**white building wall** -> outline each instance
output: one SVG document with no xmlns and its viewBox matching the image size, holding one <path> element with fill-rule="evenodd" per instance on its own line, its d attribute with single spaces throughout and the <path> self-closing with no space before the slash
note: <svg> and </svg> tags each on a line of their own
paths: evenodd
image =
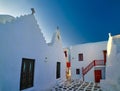
<svg viewBox="0 0 120 91">
<path fill-rule="evenodd" d="M 86 82 L 94 82 L 95 81 L 94 74 L 94 68 L 92 68 L 85 76 L 84 78 Z"/>
<path fill-rule="evenodd" d="M 9 23 L 4 24 L 0 24 L 0 52 L 1 50 L 0 59 L 0 91 L 19 91 L 20 87 L 20 80 L 21 70 L 22 58 L 26 58 L 35 59 L 34 78 L 34 86 L 30 88 L 23 90 L 24 91 L 43 91 L 49 88 L 55 84 L 58 79 L 56 79 L 56 61 L 61 62 L 61 78 L 59 79 L 65 79 L 65 60 L 63 52 L 61 40 L 57 40 L 56 38 L 57 32 L 54 38 L 54 43 L 50 45 L 46 44 L 45 40 L 37 23 L 35 19 L 34 15 L 25 15 L 27 16 L 22 16 Z M 47 59 L 44 58 L 47 57 Z"/>
<path fill-rule="evenodd" d="M 78 77 L 76 74 L 76 68 L 80 68 L 81 69 L 80 71 L 82 72 L 82 67 L 84 67 L 84 68 L 90 63 L 94 60 L 101 60 L 105 59 L 103 57 L 103 50 L 106 50 L 107 42 L 108 41 L 104 41 L 102 42 L 90 43 L 82 44 L 70 47 L 71 57 L 71 64 L 72 74 L 72 78 L 78 78 L 82 77 L 81 73 Z M 86 80 L 89 81 L 94 81 L 93 76 L 94 72 L 93 74 L 93 69 L 87 73 L 85 77 L 85 82 Z M 78 55 L 79 53 L 83 53 L 83 61 L 78 61 Z"/>
<path fill-rule="evenodd" d="M 120 67 L 120 35 L 112 36 L 110 35 L 109 37 L 107 49 L 108 53 L 107 57 L 106 72 L 106 79 L 101 81 L 101 86 L 103 90 L 104 91 L 120 91 L 120 69 L 119 71 Z"/>
</svg>

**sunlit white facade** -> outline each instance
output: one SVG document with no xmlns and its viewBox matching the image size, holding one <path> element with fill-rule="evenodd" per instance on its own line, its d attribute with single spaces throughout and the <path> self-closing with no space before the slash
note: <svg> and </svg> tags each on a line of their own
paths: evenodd
<svg viewBox="0 0 120 91">
<path fill-rule="evenodd" d="M 107 48 L 108 53 L 107 57 L 106 72 L 106 79 L 101 81 L 101 84 L 103 91 L 120 91 L 120 35 L 111 36 L 109 33 L 109 38 Z"/>
<path fill-rule="evenodd" d="M 39 27 L 35 18 L 34 14 L 29 14 L 27 15 L 21 16 L 16 18 L 8 15 L 0 15 L 0 52 L 1 50 L 0 59 L 0 91 L 47 91 L 57 83 L 58 83 L 63 80 L 70 79 L 80 79 L 84 81 L 93 82 L 100 82 L 103 91 L 120 91 L 120 75 L 119 71 L 120 59 L 120 35 L 112 36 L 109 33 L 109 40 L 100 42 L 90 43 L 81 44 L 73 46 L 66 48 L 63 49 L 62 44 L 60 33 L 58 28 L 52 38 L 51 43 L 46 43 L 45 39 Z"/>
<path fill-rule="evenodd" d="M 79 79 L 90 82 L 100 82 L 101 87 L 103 91 L 120 91 L 120 72 L 119 68 L 120 64 L 120 35 L 111 36 L 111 34 L 109 34 L 109 38 L 108 41 L 105 41 L 93 43 L 89 43 L 81 44 L 69 47 L 68 48 L 70 57 L 71 71 L 71 79 Z M 96 79 L 99 78 L 99 80 Z"/>
<path fill-rule="evenodd" d="M 71 62 L 70 60 L 71 64 L 71 78 L 74 79 L 80 79 L 86 81 L 93 81 L 94 83 L 95 79 L 95 71 L 97 70 L 101 70 L 101 79 L 105 79 L 105 72 L 104 57 L 104 53 L 103 51 L 107 50 L 107 41 L 102 41 L 104 42 L 89 43 L 81 44 L 73 46 L 72 46 L 69 48 L 67 48 L 71 51 L 69 51 L 71 59 L 70 58 Z M 94 62 L 98 64 L 94 65 Z M 87 66 L 90 66 L 91 64 L 91 68 Z M 101 65 L 96 65 L 99 64 Z"/>
<path fill-rule="evenodd" d="M 29 14 L 27 15 L 21 16 L 17 18 L 8 15 L 4 15 L 0 16 L 0 52 L 1 50 L 0 59 L 0 91 L 46 91 L 49 89 L 60 80 L 65 79 L 65 65 L 66 67 L 64 53 L 63 51 L 61 37 L 58 28 L 56 32 L 53 36 L 51 43 L 47 44 L 44 37 L 43 36 L 35 18 L 34 14 Z"/>
</svg>

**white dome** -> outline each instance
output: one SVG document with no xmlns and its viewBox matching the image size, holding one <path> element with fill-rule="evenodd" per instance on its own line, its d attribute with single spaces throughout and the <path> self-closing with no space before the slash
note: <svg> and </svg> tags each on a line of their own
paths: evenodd
<svg viewBox="0 0 120 91">
<path fill-rule="evenodd" d="M 0 15 L 0 23 L 4 23 L 3 24 L 7 22 L 10 22 L 15 19 L 13 16 L 7 15 Z"/>
</svg>

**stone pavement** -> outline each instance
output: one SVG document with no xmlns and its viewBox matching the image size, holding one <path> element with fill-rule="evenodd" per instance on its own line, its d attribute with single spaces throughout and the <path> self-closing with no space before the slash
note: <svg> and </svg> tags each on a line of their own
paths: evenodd
<svg viewBox="0 0 120 91">
<path fill-rule="evenodd" d="M 78 79 L 77 79 L 75 80 L 74 80 L 62 82 L 58 84 L 55 84 L 57 85 L 53 87 L 52 90 L 53 91 L 102 91 L 99 84 L 98 83 L 90 82 L 84 82 Z"/>
</svg>

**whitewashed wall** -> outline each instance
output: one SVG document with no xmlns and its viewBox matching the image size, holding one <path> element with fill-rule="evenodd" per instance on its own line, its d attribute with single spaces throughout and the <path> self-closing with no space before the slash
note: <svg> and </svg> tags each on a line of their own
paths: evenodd
<svg viewBox="0 0 120 91">
<path fill-rule="evenodd" d="M 106 75 L 106 79 L 101 81 L 101 86 L 103 90 L 104 91 L 120 91 L 120 35 L 115 35 L 117 36 L 109 36 L 108 44 L 107 49 L 108 53 L 107 58 Z"/>
<path fill-rule="evenodd" d="M 107 45 L 107 41 L 103 41 L 103 42 L 90 43 L 82 44 L 70 47 L 71 57 L 71 64 L 72 74 L 72 78 L 80 78 L 82 77 L 81 73 L 80 75 L 76 75 L 76 68 L 80 68 L 81 70 L 80 70 L 82 74 L 82 66 L 83 67 L 85 67 L 94 60 L 102 60 L 104 59 L 103 54 L 103 50 L 106 50 L 107 48 L 106 49 Z M 85 76 L 85 81 L 94 81 L 94 76 L 93 69 L 89 71 Z M 78 55 L 79 53 L 83 53 L 83 61 L 78 61 Z"/>
<path fill-rule="evenodd" d="M 22 58 L 26 58 L 35 59 L 35 63 L 34 80 L 34 86 L 28 89 L 22 90 L 25 91 L 43 91 L 49 88 L 55 84 L 58 79 L 56 79 L 56 61 L 61 62 L 61 78 L 59 79 L 65 79 L 65 60 L 62 46 L 61 39 L 59 40 L 57 39 L 57 35 L 59 35 L 59 32 L 57 32 L 54 35 L 51 45 L 46 44 L 46 42 L 36 21 L 34 15 L 26 15 L 15 19 L 15 20 L 9 23 L 4 24 L 0 24 L 0 52 L 1 50 L 0 59 L 0 91 L 19 91 L 20 87 L 20 80 L 21 68 Z M 45 57 L 47 57 L 47 61 L 46 62 Z"/>
</svg>

